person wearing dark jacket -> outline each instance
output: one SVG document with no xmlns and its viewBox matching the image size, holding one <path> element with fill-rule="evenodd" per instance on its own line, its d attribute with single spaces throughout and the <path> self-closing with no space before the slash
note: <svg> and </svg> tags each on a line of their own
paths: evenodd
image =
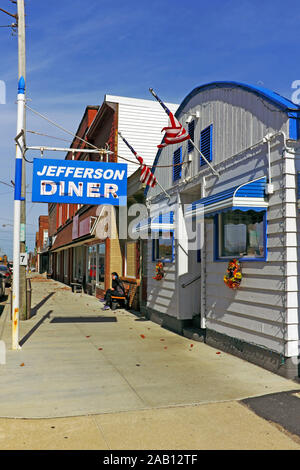
<svg viewBox="0 0 300 470">
<path fill-rule="evenodd" d="M 111 296 L 118 297 L 123 297 L 125 296 L 125 292 L 123 284 L 118 275 L 115 271 L 112 274 L 112 289 L 108 289 L 106 292 L 103 300 L 105 303 L 103 310 L 107 310 L 111 307 L 112 301 Z"/>
</svg>

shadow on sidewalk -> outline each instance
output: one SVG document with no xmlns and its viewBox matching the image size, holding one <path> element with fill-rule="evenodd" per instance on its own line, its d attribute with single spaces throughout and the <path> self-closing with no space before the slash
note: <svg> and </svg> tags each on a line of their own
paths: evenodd
<svg viewBox="0 0 300 470">
<path fill-rule="evenodd" d="M 81 317 L 77 316 L 79 317 L 55 317 L 49 322 L 52 323 L 83 323 L 104 322 L 117 322 L 117 319 L 114 317 L 101 317 L 97 316 L 89 317 Z"/>
<path fill-rule="evenodd" d="M 52 310 L 51 309 L 48 313 L 43 316 L 29 332 L 21 339 L 19 343 L 21 347 L 25 342 L 26 342 L 39 327 L 47 318 L 50 318 L 50 314 L 54 311 Z"/>
<path fill-rule="evenodd" d="M 31 310 L 30 314 L 30 318 L 31 318 L 36 315 L 39 309 L 54 295 L 54 292 L 52 292 L 49 294 L 42 300 L 33 308 Z"/>
</svg>

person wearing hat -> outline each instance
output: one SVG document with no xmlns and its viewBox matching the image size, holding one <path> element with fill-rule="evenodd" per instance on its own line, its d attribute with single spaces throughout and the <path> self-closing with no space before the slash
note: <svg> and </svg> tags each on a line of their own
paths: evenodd
<svg viewBox="0 0 300 470">
<path fill-rule="evenodd" d="M 112 300 L 111 298 L 113 294 L 114 297 L 120 297 L 120 298 L 125 296 L 125 292 L 124 287 L 122 282 L 119 278 L 119 276 L 116 272 L 112 272 L 112 288 L 107 290 L 104 297 L 105 298 L 100 301 L 105 302 L 105 304 L 103 310 L 107 310 L 111 308 Z"/>
</svg>

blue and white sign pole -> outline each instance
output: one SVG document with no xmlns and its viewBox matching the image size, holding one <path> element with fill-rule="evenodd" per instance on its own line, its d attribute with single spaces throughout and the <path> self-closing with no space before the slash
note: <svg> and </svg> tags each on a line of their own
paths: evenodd
<svg viewBox="0 0 300 470">
<path fill-rule="evenodd" d="M 20 349 L 19 342 L 19 321 L 20 299 L 20 230 L 21 204 L 22 198 L 21 194 L 22 184 L 23 145 L 20 141 L 16 146 L 15 177 L 14 208 L 14 227 L 13 250 L 13 266 L 14 270 L 13 275 L 13 288 L 12 311 L 12 349 L 16 350 Z M 19 135 L 24 128 L 25 104 L 25 81 L 23 77 L 20 77 L 18 84 L 17 107 L 17 135 Z"/>
</svg>

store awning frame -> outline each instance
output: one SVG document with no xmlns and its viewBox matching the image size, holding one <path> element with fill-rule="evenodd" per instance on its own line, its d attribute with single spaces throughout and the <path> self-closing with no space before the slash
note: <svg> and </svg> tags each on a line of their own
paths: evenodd
<svg viewBox="0 0 300 470">
<path fill-rule="evenodd" d="M 265 197 L 266 177 L 262 177 L 240 185 L 228 189 L 201 199 L 190 204 L 185 213 L 185 217 L 200 216 L 210 217 L 218 213 L 230 210 L 239 210 L 246 211 L 251 210 L 260 211 L 265 210 L 268 206 L 268 202 Z"/>
<path fill-rule="evenodd" d="M 160 232 L 165 232 L 174 231 L 175 229 L 174 215 L 174 211 L 170 211 L 165 213 L 161 213 L 153 217 L 149 217 L 143 220 L 137 224 L 135 230 L 137 233 Z"/>
</svg>

